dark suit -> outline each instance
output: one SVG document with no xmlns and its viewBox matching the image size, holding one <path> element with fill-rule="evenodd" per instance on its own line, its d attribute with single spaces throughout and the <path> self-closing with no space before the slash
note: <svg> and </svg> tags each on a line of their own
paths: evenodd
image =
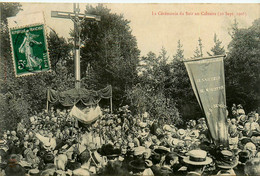
<svg viewBox="0 0 260 176">
<path fill-rule="evenodd" d="M 170 176 L 174 175 L 174 174 L 171 168 L 170 167 L 162 166 L 161 169 L 161 175 L 166 176 Z"/>
<path fill-rule="evenodd" d="M 26 172 L 24 168 L 19 164 L 8 164 L 6 168 L 5 167 L 5 172 L 6 176 L 25 176 Z"/>
</svg>

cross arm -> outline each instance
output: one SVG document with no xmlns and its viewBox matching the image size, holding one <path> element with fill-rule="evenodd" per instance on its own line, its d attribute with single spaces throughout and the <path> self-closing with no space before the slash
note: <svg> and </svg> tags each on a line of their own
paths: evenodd
<svg viewBox="0 0 260 176">
<path fill-rule="evenodd" d="M 76 14 L 72 12 L 68 12 L 56 11 L 51 11 L 51 17 L 59 18 L 63 18 L 68 19 L 75 18 L 76 16 Z M 81 19 L 90 20 L 101 21 L 101 17 L 96 15 L 88 14 L 77 14 L 78 18 Z"/>
</svg>

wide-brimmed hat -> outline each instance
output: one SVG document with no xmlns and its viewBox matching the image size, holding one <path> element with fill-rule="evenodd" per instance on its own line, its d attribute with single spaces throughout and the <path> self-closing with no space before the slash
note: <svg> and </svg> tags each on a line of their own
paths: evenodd
<svg viewBox="0 0 260 176">
<path fill-rule="evenodd" d="M 157 146 L 159 147 L 155 147 L 154 152 L 158 154 L 166 154 L 170 152 L 170 149 L 164 146 Z"/>
<path fill-rule="evenodd" d="M 116 149 L 118 148 L 114 149 L 113 150 L 112 154 L 105 156 L 109 159 L 114 159 L 120 156 L 121 152 L 121 149 Z"/>
<path fill-rule="evenodd" d="M 203 116 L 202 118 L 198 119 L 198 122 L 202 122 L 206 120 L 205 119 Z"/>
<path fill-rule="evenodd" d="M 240 122 L 245 122 L 248 118 L 248 116 L 247 116 L 243 114 L 239 116 Z"/>
<path fill-rule="evenodd" d="M 236 167 L 238 163 L 238 160 L 231 151 L 227 150 L 222 150 L 218 156 L 216 162 L 217 167 L 225 169 L 230 169 Z"/>
<path fill-rule="evenodd" d="M 95 151 L 90 154 L 92 155 L 90 155 L 96 166 L 100 165 L 98 164 L 101 163 L 103 160 L 104 162 L 105 157 L 101 157 L 101 155 L 96 151 Z"/>
<path fill-rule="evenodd" d="M 260 136 L 252 136 L 251 139 L 254 144 L 260 144 Z"/>
<path fill-rule="evenodd" d="M 28 174 L 31 175 L 38 175 L 40 171 L 37 169 L 32 169 L 28 171 Z"/>
<path fill-rule="evenodd" d="M 6 140 L 4 140 L 0 139 L 0 147 L 6 144 Z"/>
<path fill-rule="evenodd" d="M 66 171 L 61 170 L 57 170 L 55 171 L 58 176 L 66 176 Z"/>
<path fill-rule="evenodd" d="M 176 146 L 178 145 L 176 144 L 178 144 L 180 140 L 176 138 L 172 138 L 171 141 L 171 145 Z"/>
<path fill-rule="evenodd" d="M 188 136 L 187 136 L 182 140 L 187 141 L 192 141 L 192 138 Z"/>
<path fill-rule="evenodd" d="M 245 146 L 244 144 L 244 150 L 248 150 L 252 152 L 252 151 L 256 151 L 256 149 L 257 149 L 255 144 L 251 142 L 248 142 L 248 144 L 247 142 Z"/>
<path fill-rule="evenodd" d="M 243 164 L 245 164 L 247 160 L 248 162 L 249 158 L 250 160 L 251 154 L 248 150 L 243 150 L 238 153 L 239 157 L 239 162 Z"/>
<path fill-rule="evenodd" d="M 199 136 L 199 130 L 192 130 L 189 135 L 191 138 L 198 138 Z"/>
<path fill-rule="evenodd" d="M 184 129 L 180 129 L 177 131 L 177 135 L 180 137 L 184 137 L 186 135 L 186 131 Z"/>
<path fill-rule="evenodd" d="M 163 126 L 163 130 L 168 132 L 172 132 L 173 130 L 173 129 L 169 124 L 168 126 L 167 124 Z"/>
<path fill-rule="evenodd" d="M 207 152 L 203 150 L 192 150 L 190 151 L 189 151 L 187 155 L 189 156 L 187 157 L 186 157 L 182 160 L 186 163 L 192 165 L 207 165 L 211 163 L 212 161 L 213 160 L 209 157 L 207 157 Z"/>
<path fill-rule="evenodd" d="M 151 160 L 145 160 L 145 163 L 147 167 L 151 167 L 153 164 Z"/>
<path fill-rule="evenodd" d="M 131 169 L 132 170 L 136 172 L 141 172 L 145 170 L 146 168 L 146 164 L 144 160 L 132 160 L 134 161 L 130 161 L 129 164 L 129 165 Z"/>
<path fill-rule="evenodd" d="M 134 155 L 136 156 L 141 155 L 146 151 L 145 147 L 141 146 L 137 146 L 139 147 L 136 147 L 132 150 L 134 150 Z"/>
<path fill-rule="evenodd" d="M 240 140 L 242 145 L 244 146 L 246 144 L 250 142 L 252 142 L 251 138 L 247 137 L 242 137 Z"/>
<path fill-rule="evenodd" d="M 121 152 L 121 150 L 119 149 L 115 149 L 113 145 L 111 144 L 105 144 L 107 145 L 102 145 L 102 146 L 101 148 L 97 150 L 100 155 L 105 156 L 119 156 Z"/>
<path fill-rule="evenodd" d="M 31 169 L 32 164 L 26 161 L 22 160 L 18 163 L 23 167 L 26 168 Z"/>
<path fill-rule="evenodd" d="M 237 128 L 237 130 L 242 131 L 244 130 L 244 127 L 242 125 L 238 125 Z"/>
<path fill-rule="evenodd" d="M 140 122 L 139 126 L 142 128 L 148 127 L 147 126 L 148 124 L 144 122 Z"/>
</svg>

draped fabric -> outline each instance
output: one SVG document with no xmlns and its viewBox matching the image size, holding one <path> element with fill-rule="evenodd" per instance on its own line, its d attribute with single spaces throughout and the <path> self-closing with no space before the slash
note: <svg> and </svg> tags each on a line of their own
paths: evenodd
<svg viewBox="0 0 260 176">
<path fill-rule="evenodd" d="M 98 106 L 94 108 L 90 108 L 88 112 L 86 113 L 85 113 L 81 110 L 75 106 L 71 109 L 70 116 L 74 117 L 81 122 L 85 124 L 90 124 L 98 119 L 102 114 L 101 108 Z"/>
<path fill-rule="evenodd" d="M 59 102 L 64 106 L 72 106 L 79 102 L 80 100 L 84 105 L 88 106 L 89 105 L 99 104 L 98 103 L 101 99 L 102 98 L 108 99 L 112 97 L 112 86 L 110 85 L 105 88 L 97 91 L 84 89 L 83 88 L 75 89 L 77 88 L 73 89 L 67 91 L 61 92 L 56 91 L 52 89 L 48 89 L 47 94 L 47 99 L 50 103 L 54 103 Z"/>
<path fill-rule="evenodd" d="M 204 112 L 206 116 L 207 122 L 209 129 L 211 135 L 216 144 L 221 144 L 227 146 L 228 144 L 228 137 L 226 119 L 226 102 L 225 85 L 224 70 L 223 55 L 222 57 L 218 57 L 189 61 L 185 61 L 185 65 L 189 76 L 192 87 L 201 108 Z"/>
</svg>

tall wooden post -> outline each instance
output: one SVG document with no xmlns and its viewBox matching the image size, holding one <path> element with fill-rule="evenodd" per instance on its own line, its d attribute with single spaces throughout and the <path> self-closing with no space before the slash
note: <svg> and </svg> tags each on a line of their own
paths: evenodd
<svg viewBox="0 0 260 176">
<path fill-rule="evenodd" d="M 47 97 L 46 108 L 47 113 L 49 109 L 49 87 L 47 90 Z"/>
<path fill-rule="evenodd" d="M 74 58 L 75 70 L 75 88 L 80 88 L 80 82 L 81 78 L 80 67 L 80 36 L 81 30 L 80 25 L 79 14 L 80 10 L 79 8 L 79 4 L 74 3 L 73 6 L 74 6 L 74 10 L 75 18 L 73 19 L 74 23 L 74 30 L 75 34 L 74 45 L 74 54 L 75 60 Z"/>
</svg>

